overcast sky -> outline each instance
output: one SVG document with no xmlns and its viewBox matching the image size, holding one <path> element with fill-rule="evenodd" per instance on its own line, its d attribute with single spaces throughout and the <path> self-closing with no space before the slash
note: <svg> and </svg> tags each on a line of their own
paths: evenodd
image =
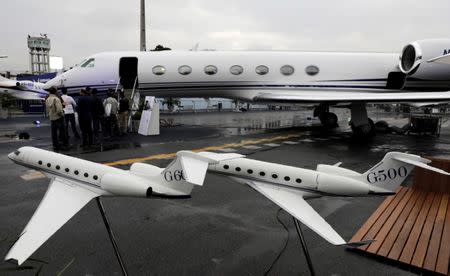
<svg viewBox="0 0 450 276">
<path fill-rule="evenodd" d="M 425 38 L 450 37 L 450 1 L 446 0 L 425 1 L 421 0 L 350 0 L 346 1 L 324 0 L 280 0 L 276 1 L 258 0 L 163 0 L 147 0 L 147 48 L 160 44 L 179 50 L 187 50 L 199 43 L 199 49 L 236 50 L 299 50 L 399 52 L 407 42 Z M 8 55 L 9 59 L 0 59 L 0 71 L 10 70 L 15 72 L 29 70 L 29 61 L 26 38 L 28 34 L 35 35 L 46 32 L 51 40 L 52 46 L 51 55 L 62 56 L 66 67 L 76 64 L 88 55 L 98 52 L 114 50 L 139 50 L 139 0 L 16 0 L 2 2 L 0 12 L 2 24 L 0 31 L 0 55 Z"/>
</svg>

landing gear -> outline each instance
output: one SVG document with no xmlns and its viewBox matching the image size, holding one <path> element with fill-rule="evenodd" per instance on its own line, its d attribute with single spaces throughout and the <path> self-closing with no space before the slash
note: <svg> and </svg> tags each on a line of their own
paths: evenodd
<svg viewBox="0 0 450 276">
<path fill-rule="evenodd" d="M 369 117 L 368 119 L 367 111 L 365 103 L 356 103 L 351 105 L 351 120 L 350 125 L 353 132 L 353 136 L 356 138 L 370 138 L 375 136 L 375 126 L 373 121 Z"/>
<path fill-rule="evenodd" d="M 320 105 L 314 109 L 314 117 L 319 117 L 319 119 L 322 125 L 325 129 L 332 129 L 338 127 L 338 119 L 336 114 L 329 112 L 329 107 L 326 105 Z"/>
</svg>

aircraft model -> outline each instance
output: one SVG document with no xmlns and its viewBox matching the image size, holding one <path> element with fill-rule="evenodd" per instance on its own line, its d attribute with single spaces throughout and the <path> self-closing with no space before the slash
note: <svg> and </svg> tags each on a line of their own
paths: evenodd
<svg viewBox="0 0 450 276">
<path fill-rule="evenodd" d="M 102 196 L 156 197 L 171 198 L 182 198 L 189 197 L 194 185 L 202 185 L 209 165 L 224 160 L 242 156 L 235 154 L 216 154 L 213 158 L 188 151 L 181 151 L 177 153 L 177 158 L 164 169 L 147 164 L 139 163 L 134 163 L 128 171 L 48 151 L 32 147 L 23 147 L 8 155 L 10 159 L 16 163 L 42 172 L 52 179 L 46 193 L 39 206 L 16 242 L 6 255 L 5 260 L 15 260 L 20 265 L 75 214 L 93 199 Z"/>
<path fill-rule="evenodd" d="M 330 165 L 319 164 L 316 170 L 312 170 L 249 159 L 241 157 L 222 161 L 209 165 L 209 171 L 227 176 L 235 182 L 246 184 L 262 194 L 319 235 L 333 245 L 340 245 L 359 246 L 373 241 L 364 241 L 348 244 L 304 199 L 326 196 L 349 196 L 353 197 L 385 195 L 395 194 L 395 190 L 407 177 L 415 166 L 446 175 L 450 174 L 440 169 L 427 165 L 431 161 L 416 155 L 397 152 L 388 152 L 380 162 L 363 174 L 340 167 L 341 163 Z M 215 153 L 206 152 L 199 154 L 212 159 L 220 156 Z"/>
<path fill-rule="evenodd" d="M 121 86 L 126 89 L 138 88 L 141 95 L 150 95 L 158 97 L 217 97 L 239 99 L 243 101 L 273 104 L 308 104 L 316 107 L 314 113 L 326 127 L 334 127 L 337 123 L 337 116 L 329 111 L 329 106 L 343 106 L 351 109 L 351 125 L 355 134 L 372 135 L 374 128 L 373 122 L 367 116 L 366 103 L 374 103 L 445 102 L 450 100 L 450 39 L 429 39 L 413 42 L 405 46 L 401 53 L 380 53 L 265 51 L 164 51 L 142 52 L 109 52 L 96 54 L 87 58 L 77 66 L 49 81 L 45 86 L 67 87 L 69 93 L 78 92 L 81 87 L 90 86 L 100 91 Z"/>
<path fill-rule="evenodd" d="M 48 93 L 48 92 L 43 89 L 44 84 L 43 83 L 28 81 L 16 81 L 5 78 L 0 75 L 0 94 L 5 93 L 9 94 L 15 98 L 25 100 L 44 100 Z"/>
</svg>

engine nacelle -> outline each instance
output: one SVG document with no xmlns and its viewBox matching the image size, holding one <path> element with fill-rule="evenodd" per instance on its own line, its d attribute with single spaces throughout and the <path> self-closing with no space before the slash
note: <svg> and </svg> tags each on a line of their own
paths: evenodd
<svg viewBox="0 0 450 276">
<path fill-rule="evenodd" d="M 144 197 L 148 197 L 152 194 L 152 189 L 149 184 L 146 180 L 140 177 L 130 174 L 113 174 L 109 173 L 102 176 L 101 181 L 101 187 L 105 190 L 112 193 L 116 196 L 121 196 Z"/>
<path fill-rule="evenodd" d="M 450 67 L 448 64 L 444 64 L 437 62 L 427 62 L 431 59 L 447 54 L 450 48 L 450 39 L 428 39 L 412 42 L 404 47 L 400 56 L 399 67 L 401 71 L 409 76 L 413 76 L 415 78 L 430 80 L 450 80 Z"/>
<path fill-rule="evenodd" d="M 336 166 L 332 165 L 322 164 L 318 164 L 316 170 L 316 171 L 321 172 L 327 173 L 329 174 L 333 174 L 345 176 L 360 176 L 360 174 L 352 170 Z"/>
<path fill-rule="evenodd" d="M 342 176 L 334 174 L 330 174 L 320 173 L 317 179 L 318 187 L 317 185 L 317 190 L 323 192 L 335 195 L 358 196 L 368 195 L 370 188 L 367 183 L 353 179 L 349 177 Z"/>
</svg>

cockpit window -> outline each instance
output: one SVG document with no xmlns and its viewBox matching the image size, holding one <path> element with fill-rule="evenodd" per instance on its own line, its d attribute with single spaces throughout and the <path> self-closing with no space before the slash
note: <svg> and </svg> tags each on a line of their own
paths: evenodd
<svg viewBox="0 0 450 276">
<path fill-rule="evenodd" d="M 17 151 L 14 151 L 14 153 L 17 157 L 21 152 L 19 150 L 15 150 Z"/>
<path fill-rule="evenodd" d="M 86 68 L 84 67 L 89 67 L 91 68 L 95 66 L 95 59 L 93 58 L 91 58 L 89 59 L 83 63 L 82 62 L 81 67 Z"/>
</svg>

